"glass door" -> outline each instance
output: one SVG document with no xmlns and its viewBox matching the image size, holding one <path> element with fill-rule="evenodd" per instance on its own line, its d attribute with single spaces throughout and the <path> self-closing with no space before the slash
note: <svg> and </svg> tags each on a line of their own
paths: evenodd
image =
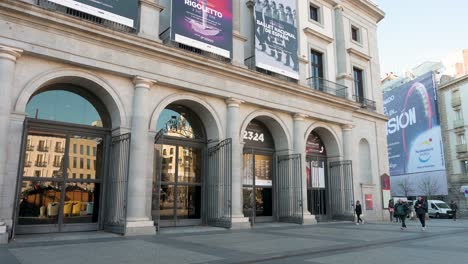
<svg viewBox="0 0 468 264">
<path fill-rule="evenodd" d="M 104 135 L 83 134 L 64 132 L 51 126 L 45 129 L 28 128 L 26 143 L 23 151 L 24 161 L 19 190 L 18 213 L 17 218 L 16 233 L 36 233 L 98 230 L 100 190 L 102 175 L 102 165 L 104 153 Z"/>
<path fill-rule="evenodd" d="M 308 209 L 311 214 L 316 215 L 317 219 L 322 220 L 326 220 L 327 210 L 327 188 L 326 190 L 327 161 L 326 157 L 314 156 L 307 156 L 306 168 L 307 176 L 307 189 Z"/>
</svg>

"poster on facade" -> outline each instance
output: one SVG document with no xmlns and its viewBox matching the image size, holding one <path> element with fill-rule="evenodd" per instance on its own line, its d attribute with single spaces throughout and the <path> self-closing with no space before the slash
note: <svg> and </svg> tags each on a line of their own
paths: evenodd
<svg viewBox="0 0 468 264">
<path fill-rule="evenodd" d="M 232 58 L 232 0 L 172 0 L 172 7 L 171 34 L 171 39 L 176 42 L 210 52 L 228 58 Z"/>
<path fill-rule="evenodd" d="M 123 1 L 117 0 L 47 0 L 50 2 L 76 10 L 101 18 L 134 28 L 138 17 L 139 5 L 138 7 L 139 0 L 127 0 Z"/>
<path fill-rule="evenodd" d="M 386 128 L 387 134 L 388 150 L 392 196 L 413 196 L 420 195 L 427 196 L 447 194 L 447 187 L 442 138 L 437 107 L 436 89 L 432 71 L 410 82 L 406 83 L 399 87 L 384 93 L 384 112 L 389 118 Z"/>
<path fill-rule="evenodd" d="M 295 79 L 299 79 L 298 42 L 297 33 L 296 0 L 279 0 L 275 1 L 261 0 L 256 0 L 254 9 L 255 31 L 255 62 L 257 67 L 273 72 L 281 74 Z"/>
<path fill-rule="evenodd" d="M 366 210 L 373 210 L 373 201 L 372 194 L 365 194 L 365 204 Z"/>
</svg>

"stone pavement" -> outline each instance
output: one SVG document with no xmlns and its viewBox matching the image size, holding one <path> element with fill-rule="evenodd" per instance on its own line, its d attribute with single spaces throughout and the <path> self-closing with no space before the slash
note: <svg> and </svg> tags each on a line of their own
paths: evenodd
<svg viewBox="0 0 468 264">
<path fill-rule="evenodd" d="M 384 264 L 407 263 L 417 264 L 444 263 L 468 263 L 468 220 L 455 221 L 444 219 L 433 219 L 428 222 L 428 231 L 422 231 L 417 221 L 409 221 L 407 231 L 401 231 L 397 223 L 368 223 L 358 226 L 352 223 L 327 223 L 310 226 L 274 223 L 257 225 L 254 229 L 244 230 L 229 230 L 207 227 L 163 229 L 160 235 L 152 236 L 123 237 L 112 234 L 100 232 L 18 236 L 16 240 L 7 245 L 0 245 L 0 264 L 39 264 L 43 263 L 52 264 L 110 263 L 114 264 L 127 263 L 181 264 L 202 263 L 216 264 L 221 263 L 268 263 L 283 264 L 287 263 L 328 264 L 339 263 L 354 264 L 377 263 Z"/>
</svg>

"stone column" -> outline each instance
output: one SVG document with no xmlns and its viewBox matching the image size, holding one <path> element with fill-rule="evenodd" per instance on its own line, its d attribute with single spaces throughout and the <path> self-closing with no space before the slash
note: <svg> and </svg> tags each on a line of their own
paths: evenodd
<svg viewBox="0 0 468 264">
<path fill-rule="evenodd" d="M 130 157 L 129 168 L 128 188 L 127 211 L 127 235 L 138 234 L 155 234 L 154 222 L 150 220 L 146 208 L 146 187 L 147 167 L 153 165 L 148 163 L 146 156 L 149 145 L 147 140 L 149 133 L 148 124 L 150 113 L 148 110 L 149 91 L 154 81 L 140 77 L 135 77 L 133 81 L 135 85 L 135 89 L 133 99 L 133 104 L 131 132 Z"/>
<path fill-rule="evenodd" d="M 227 106 L 226 129 L 226 137 L 232 139 L 232 203 L 232 224 L 233 228 L 245 228 L 250 227 L 248 220 L 249 219 L 244 217 L 242 207 L 242 159 L 242 147 L 240 135 L 240 123 L 239 108 L 243 101 L 233 98 L 228 98 L 226 101 Z"/>
<path fill-rule="evenodd" d="M 317 222 L 314 215 L 313 215 L 308 211 L 307 196 L 307 186 L 306 169 L 305 171 L 306 163 L 306 141 L 307 135 L 305 135 L 306 131 L 305 121 L 306 115 L 301 113 L 297 113 L 293 115 L 293 131 L 294 135 L 293 144 L 294 154 L 301 154 L 301 169 L 302 191 L 302 204 L 304 220 L 304 224 L 316 224 Z"/>
<path fill-rule="evenodd" d="M 240 0 L 233 0 L 232 4 L 233 8 L 233 49 L 232 64 L 239 67 L 247 68 L 244 62 L 245 58 L 245 53 L 244 51 L 245 47 L 244 47 L 247 40 L 248 39 L 241 34 L 241 21 L 240 4 Z"/>
<path fill-rule="evenodd" d="M 138 35 L 140 36 L 154 41 L 161 42 L 159 36 L 159 32 L 160 14 L 164 8 L 164 7 L 158 4 L 153 0 L 140 0 L 140 18 L 139 31 Z"/>
<path fill-rule="evenodd" d="M 4 181 L 6 177 L 6 170 L 7 152 L 9 140 L 9 123 L 12 103 L 11 94 L 14 89 L 14 82 L 16 62 L 22 53 L 22 50 L 0 45 L 0 151 L 0 208 L 4 207 L 4 201 L 11 200 L 2 197 L 7 193 L 12 193 L 4 190 Z M 6 226 L 3 220 L 3 216 L 0 214 L 0 244 L 8 242 L 8 235 L 6 232 Z"/>
<path fill-rule="evenodd" d="M 349 30 L 344 29 L 343 14 L 343 6 L 339 5 L 334 6 L 335 28 L 336 57 L 337 73 L 337 78 L 336 76 L 337 83 L 344 85 L 348 87 L 347 96 L 348 94 L 348 99 L 352 99 L 352 87 L 353 89 L 352 82 L 353 78 L 350 74 L 348 67 L 349 63 L 348 62 L 349 60 L 346 48 L 346 35 Z"/>
</svg>

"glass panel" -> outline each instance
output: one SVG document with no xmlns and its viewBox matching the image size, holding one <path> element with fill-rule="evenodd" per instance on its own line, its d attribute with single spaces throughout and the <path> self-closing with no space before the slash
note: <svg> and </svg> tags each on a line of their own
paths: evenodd
<svg viewBox="0 0 468 264">
<path fill-rule="evenodd" d="M 179 165 L 178 172 L 178 183 L 182 182 L 199 183 L 201 182 L 201 149 L 188 147 L 178 147 L 178 167 Z"/>
<path fill-rule="evenodd" d="M 175 198 L 175 189 L 173 185 L 161 185 L 161 189 L 160 206 L 159 205 L 160 211 L 160 219 L 163 220 L 173 220 L 174 216 Z"/>
<path fill-rule="evenodd" d="M 201 199 L 201 186 L 177 186 L 177 198 L 178 196 L 177 205 L 177 219 L 200 219 Z"/>
<path fill-rule="evenodd" d="M 177 147 L 171 145 L 163 145 L 162 165 L 161 172 L 161 182 L 173 183 L 175 182 L 176 160 L 176 151 L 173 150 Z"/>
<path fill-rule="evenodd" d="M 65 201 L 63 207 L 63 223 L 95 223 L 98 221 L 100 189 L 100 183 L 67 183 L 65 190 Z"/>
<path fill-rule="evenodd" d="M 258 186 L 272 186 L 272 156 L 260 155 L 255 155 L 255 185 Z"/>
<path fill-rule="evenodd" d="M 243 185 L 253 185 L 253 154 L 244 154 L 243 157 Z"/>
<path fill-rule="evenodd" d="M 61 193 L 60 183 L 41 181 L 23 181 L 21 188 L 21 199 L 19 209 L 19 213 L 18 224 L 23 225 L 50 224 L 58 224 L 59 205 Z"/>
<path fill-rule="evenodd" d="M 90 137 L 77 136 L 73 136 L 70 140 L 70 145 L 79 146 L 79 149 L 83 149 L 85 147 L 90 147 L 98 149 L 96 155 L 89 155 L 85 152 L 81 152 L 77 153 L 70 148 L 69 153 L 69 159 L 68 178 L 71 179 L 75 178 L 84 179 L 92 179 L 90 180 L 100 179 L 101 175 L 100 174 L 101 170 L 100 170 L 102 162 L 103 141 L 102 138 Z M 86 167 L 85 164 L 85 159 L 86 161 Z"/>
<path fill-rule="evenodd" d="M 64 154 L 61 147 L 60 149 L 55 148 L 56 144 L 65 145 L 66 138 L 62 136 L 41 135 L 35 134 L 28 134 L 27 144 L 25 152 L 24 170 L 24 176 L 29 177 L 55 178 L 63 176 L 63 160 Z"/>
<path fill-rule="evenodd" d="M 187 108 L 183 106 L 177 105 L 172 105 L 165 109 L 164 109 L 159 117 L 157 124 L 157 131 L 164 129 L 166 131 L 165 135 L 174 137 L 178 137 L 194 139 L 199 139 L 204 138 L 203 128 L 202 124 L 197 115 Z"/>
<path fill-rule="evenodd" d="M 49 90 L 36 95 L 27 103 L 26 112 L 28 117 L 49 120 L 57 121 L 102 127 L 102 123 L 101 118 L 94 106 L 89 101 L 77 94 L 62 90 Z"/>
<path fill-rule="evenodd" d="M 256 216 L 272 216 L 272 188 L 256 188 L 255 200 L 256 206 Z"/>
<path fill-rule="evenodd" d="M 244 187 L 243 190 L 243 211 L 244 217 L 252 217 L 253 209 L 253 191 L 252 187 Z"/>
</svg>

